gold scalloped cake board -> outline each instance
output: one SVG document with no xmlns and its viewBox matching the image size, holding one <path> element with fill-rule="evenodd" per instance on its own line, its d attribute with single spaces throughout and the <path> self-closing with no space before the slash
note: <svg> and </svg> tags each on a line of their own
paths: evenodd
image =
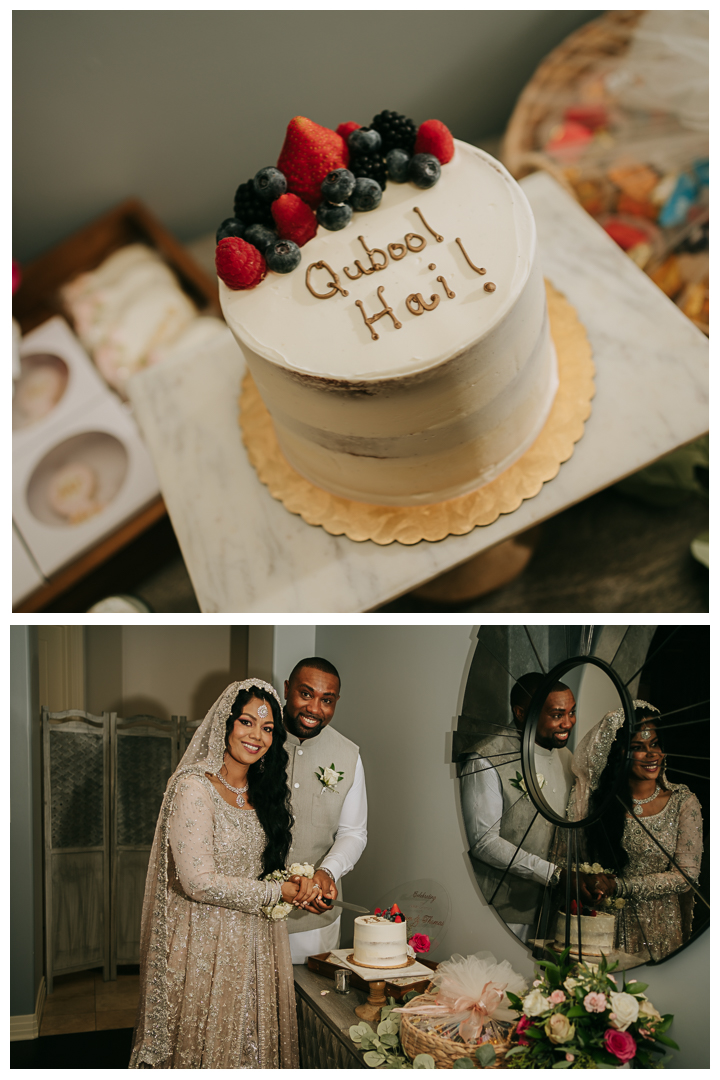
<svg viewBox="0 0 720 1080">
<path fill-rule="evenodd" d="M 591 348 L 584 328 L 570 302 L 546 280 L 551 332 L 558 356 L 559 388 L 544 428 L 525 454 L 493 481 L 475 491 L 444 502 L 424 506 L 402 507 L 377 506 L 353 501 L 325 492 L 305 479 L 288 464 L 279 447 L 271 419 L 249 372 L 243 378 L 240 402 L 240 426 L 250 462 L 274 498 L 311 525 L 323 527 L 331 536 L 344 534 L 356 542 L 370 540 L 383 546 L 396 541 L 410 546 L 422 540 L 439 541 L 451 534 L 464 535 L 478 526 L 489 525 L 501 515 L 514 512 L 524 500 L 536 496 L 544 484 L 556 476 L 562 463 L 570 459 L 576 442 L 582 437 L 594 394 L 594 367 Z"/>
</svg>

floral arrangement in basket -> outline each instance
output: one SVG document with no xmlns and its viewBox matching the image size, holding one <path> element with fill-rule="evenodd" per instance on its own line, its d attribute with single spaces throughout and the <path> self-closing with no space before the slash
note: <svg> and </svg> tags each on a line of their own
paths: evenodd
<svg viewBox="0 0 720 1080">
<path fill-rule="evenodd" d="M 534 981 L 532 989 L 522 996 L 509 991 L 510 1006 L 521 1015 L 512 1035 L 513 1046 L 505 1054 L 505 1068 L 568 1068 L 579 1069 L 618 1067 L 633 1060 L 645 1068 L 659 1067 L 654 1055 L 665 1055 L 665 1047 L 679 1048 L 665 1033 L 673 1021 L 673 1015 L 661 1015 L 645 994 L 648 985 L 631 978 L 619 988 L 613 972 L 618 963 L 608 964 L 604 955 L 598 964 L 568 962 L 568 949 L 559 954 L 547 949 L 550 959 L 537 962 L 543 975 Z"/>
<path fill-rule="evenodd" d="M 277 870 L 263 877 L 262 881 L 284 882 L 295 876 L 305 877 L 312 879 L 315 873 L 315 868 L 310 864 L 293 863 L 290 867 L 284 870 Z M 263 906 L 261 910 L 266 917 L 274 921 L 286 919 L 293 910 L 293 905 L 281 899 L 276 903 Z"/>
<path fill-rule="evenodd" d="M 513 970 L 507 961 L 500 963 L 488 952 L 465 958 L 456 954 L 440 965 L 433 976 L 431 989 L 423 995 L 412 992 L 404 996 L 402 1008 L 393 1003 L 383 1008 L 376 1033 L 365 1023 L 350 1029 L 350 1035 L 365 1050 L 364 1061 L 371 1067 L 394 1068 L 464 1068 L 493 1067 L 506 1048 L 513 1015 L 508 988 L 521 994 L 527 987 L 525 980 Z"/>
</svg>

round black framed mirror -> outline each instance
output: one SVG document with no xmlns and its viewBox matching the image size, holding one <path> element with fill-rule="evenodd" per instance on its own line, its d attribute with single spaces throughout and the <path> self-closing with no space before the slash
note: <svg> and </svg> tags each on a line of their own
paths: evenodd
<svg viewBox="0 0 720 1080">
<path fill-rule="evenodd" d="M 493 905 L 510 930 L 540 956 L 546 947 L 569 947 L 587 960 L 610 954 L 623 968 L 665 961 L 705 930 L 709 923 L 709 627 L 519 626 L 480 628 L 453 745 L 471 866 L 485 900 Z"/>
</svg>

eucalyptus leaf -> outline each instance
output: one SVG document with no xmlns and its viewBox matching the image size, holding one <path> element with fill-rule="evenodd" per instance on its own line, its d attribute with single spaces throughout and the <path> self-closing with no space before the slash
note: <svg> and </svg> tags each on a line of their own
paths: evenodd
<svg viewBox="0 0 720 1080">
<path fill-rule="evenodd" d="M 376 1068 L 385 1062 L 385 1056 L 375 1051 L 369 1051 L 363 1055 L 363 1059 L 368 1066 L 372 1068 Z"/>
<path fill-rule="evenodd" d="M 496 1059 L 496 1052 L 494 1048 L 491 1044 L 486 1043 L 477 1048 L 475 1052 L 475 1056 L 482 1067 L 485 1068 L 495 1063 Z"/>
<path fill-rule="evenodd" d="M 434 1069 L 436 1068 L 434 1060 L 430 1054 L 418 1054 L 413 1060 L 413 1068 L 420 1069 Z"/>
<path fill-rule="evenodd" d="M 383 1018 L 377 1026 L 377 1035 L 381 1036 L 385 1034 L 391 1034 L 397 1032 L 397 1025 L 392 1021 Z"/>
<path fill-rule="evenodd" d="M 397 1034 L 391 1033 L 387 1033 L 380 1036 L 381 1043 L 385 1046 L 390 1046 L 390 1047 L 399 1045 L 399 1039 Z"/>
<path fill-rule="evenodd" d="M 552 1067 L 554 1069 L 565 1069 L 571 1067 L 571 1062 L 567 1061 L 561 1061 L 553 1064 Z"/>
<path fill-rule="evenodd" d="M 362 1037 L 362 1033 L 360 1028 L 358 1025 L 354 1025 L 349 1028 L 349 1035 L 352 1040 L 356 1042 L 360 1042 Z"/>
<path fill-rule="evenodd" d="M 411 990 L 404 995 L 402 999 L 403 1003 L 407 1003 L 415 997 L 420 996 L 418 991 Z"/>
<path fill-rule="evenodd" d="M 361 1050 L 370 1050 L 374 1048 L 378 1048 L 380 1044 L 378 1038 L 364 1035 L 361 1041 Z"/>
<path fill-rule="evenodd" d="M 462 1057 L 455 1060 L 453 1064 L 453 1069 L 468 1068 L 474 1069 L 475 1067 L 472 1061 L 469 1057 Z"/>
</svg>

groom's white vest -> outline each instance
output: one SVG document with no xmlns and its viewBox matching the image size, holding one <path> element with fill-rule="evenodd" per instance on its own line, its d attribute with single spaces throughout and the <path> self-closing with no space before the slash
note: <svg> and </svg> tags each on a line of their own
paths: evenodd
<svg viewBox="0 0 720 1080">
<path fill-rule="evenodd" d="M 288 775 L 294 819 L 292 844 L 288 862 L 312 863 L 317 869 L 333 845 L 344 800 L 353 783 L 360 748 L 329 725 L 317 735 L 302 742 L 289 732 L 285 745 L 289 756 Z M 330 924 L 338 918 L 339 910 L 334 909 L 322 915 L 293 909 L 287 921 L 288 930 L 291 934 L 316 929 Z M 315 774 L 332 765 L 344 775 L 334 791 L 325 788 Z M 338 881 L 338 895 L 342 898 L 341 886 Z"/>
<path fill-rule="evenodd" d="M 477 744 L 472 752 L 489 761 L 494 767 L 501 784 L 503 803 L 503 814 L 499 832 L 500 837 L 527 852 L 553 862 L 555 853 L 556 828 L 537 813 L 531 800 L 511 783 L 521 771 L 517 751 L 507 754 L 507 739 L 490 737 Z M 535 922 L 544 888 L 535 882 L 508 872 L 482 861 L 470 852 L 471 862 L 485 899 L 493 904 L 505 922 L 531 924 Z M 543 774 L 546 784 L 542 794 L 560 815 L 564 814 L 570 783 L 572 754 L 565 748 L 548 751 L 535 746 L 535 761 L 537 772 Z"/>
</svg>

